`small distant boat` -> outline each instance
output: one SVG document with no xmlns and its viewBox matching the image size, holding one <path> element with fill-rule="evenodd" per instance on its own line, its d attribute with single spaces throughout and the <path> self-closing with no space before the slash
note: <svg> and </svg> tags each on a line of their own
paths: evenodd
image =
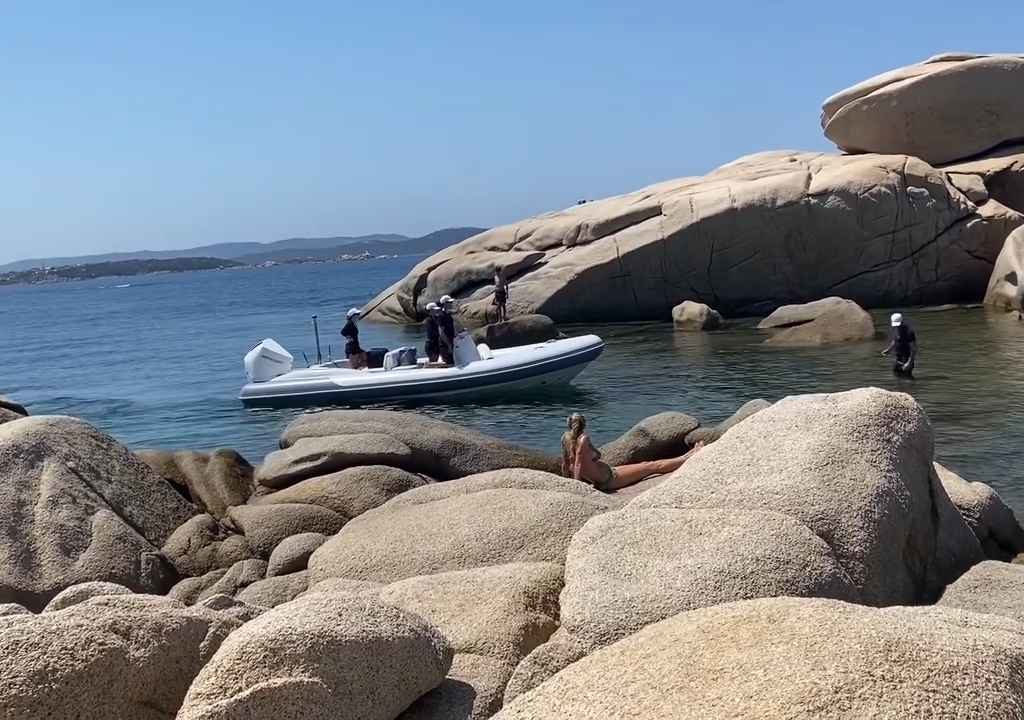
<svg viewBox="0 0 1024 720">
<path fill-rule="evenodd" d="M 123 283 L 125 284 L 120 284 L 113 286 L 116 288 L 127 288 L 132 286 L 132 284 L 130 283 Z"/>
<path fill-rule="evenodd" d="M 509 393 L 531 387 L 569 383 L 604 350 L 604 342 L 597 335 L 586 335 L 509 348 L 492 350 L 485 345 L 476 345 L 467 333 L 460 333 L 455 344 L 455 365 L 448 367 L 428 366 L 425 359 L 411 359 L 409 352 L 392 351 L 384 367 L 361 370 L 352 370 L 346 360 L 318 364 L 302 369 L 294 369 L 292 355 L 272 339 L 266 339 L 246 354 L 244 363 L 249 382 L 242 387 L 239 398 L 246 407 L 272 407 L 340 405 L 351 406 L 384 401 L 411 401 Z"/>
</svg>

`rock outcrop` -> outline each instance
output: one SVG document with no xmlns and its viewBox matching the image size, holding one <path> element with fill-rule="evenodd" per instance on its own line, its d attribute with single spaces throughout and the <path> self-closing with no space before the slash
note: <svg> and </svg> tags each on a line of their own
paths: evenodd
<svg viewBox="0 0 1024 720">
<path fill-rule="evenodd" d="M 890 71 L 868 79 L 827 99 L 823 106 L 821 121 L 826 136 L 847 152 L 900 153 L 915 156 L 931 163 L 944 163 L 976 155 L 1007 141 L 1024 139 L 1024 99 L 1019 91 L 1024 84 L 1024 55 L 985 55 L 945 54 L 930 58 L 921 63 Z"/>
<path fill-rule="evenodd" d="M 764 330 L 785 328 L 799 325 L 813 321 L 831 309 L 842 306 L 848 301 L 841 297 L 832 296 L 807 302 L 780 306 L 758 323 L 757 329 Z"/>
<path fill-rule="evenodd" d="M 309 556 L 328 539 L 326 535 L 319 533 L 301 533 L 289 537 L 279 543 L 272 552 L 268 561 L 267 578 L 301 571 L 307 568 Z"/>
<path fill-rule="evenodd" d="M 692 447 L 699 442 L 709 444 L 718 440 L 730 429 L 747 418 L 771 406 L 772 403 L 763 399 L 755 399 L 745 403 L 731 416 L 716 425 L 698 428 L 687 435 L 686 440 L 687 444 Z"/>
<path fill-rule="evenodd" d="M 1024 311 L 1024 227 L 1020 227 L 1010 234 L 1006 239 L 1002 249 L 995 262 L 984 298 L 984 304 L 998 309 Z"/>
<path fill-rule="evenodd" d="M 402 322 L 418 322 L 429 299 L 422 291 L 429 283 L 459 300 L 461 316 L 468 322 L 482 318 L 491 304 L 490 290 L 448 274 L 440 281 L 446 265 L 535 253 L 538 258 L 510 277 L 509 315 L 543 313 L 557 322 L 585 321 L 662 320 L 684 299 L 708 304 L 727 316 L 764 313 L 780 305 L 840 294 L 866 308 L 976 301 L 981 297 L 1004 238 L 1022 219 L 991 200 L 978 206 L 943 171 L 909 155 L 839 156 L 815 153 L 779 151 L 743 157 L 702 177 L 670 180 L 624 195 L 587 203 L 490 230 L 429 257 L 366 306 L 365 317 Z"/>
<path fill-rule="evenodd" d="M 844 300 L 834 304 L 811 321 L 782 329 L 778 331 L 765 341 L 766 344 L 780 346 L 812 346 L 869 340 L 874 338 L 875 330 L 872 316 L 853 301 Z"/>
<path fill-rule="evenodd" d="M 217 569 L 228 568 L 237 562 L 254 557 L 253 551 L 245 537 L 231 531 L 211 515 L 205 513 L 191 518 L 176 529 L 163 545 L 162 552 L 182 576 L 191 577 L 203 575 Z"/>
<path fill-rule="evenodd" d="M 193 679 L 229 633 L 240 626 L 238 621 L 206 608 L 186 608 L 176 601 L 146 595 L 99 596 L 63 610 L 20 618 L 14 623 L 0 622 L 0 655 L 3 659 L 3 670 L 0 674 L 0 712 L 6 718 L 22 720 L 49 720 L 55 718 L 108 718 L 112 720 L 168 720 L 174 718 Z"/>
<path fill-rule="evenodd" d="M 1 394 L 0 395 L 0 424 L 27 417 L 29 414 L 23 405 L 12 400 Z"/>
<path fill-rule="evenodd" d="M 685 413 L 669 411 L 650 416 L 639 422 L 618 438 L 604 445 L 600 449 L 603 461 L 612 466 L 617 466 L 657 459 L 673 458 L 685 453 L 691 447 L 687 442 L 687 436 L 700 426 L 699 421 Z"/>
<path fill-rule="evenodd" d="M 279 720 L 283 718 L 321 719 L 355 717 L 371 720 L 393 720 L 418 698 L 442 682 L 452 662 L 452 650 L 439 632 L 422 618 L 370 599 L 312 594 L 282 605 L 245 624 L 228 638 L 190 686 L 176 720 L 229 720 L 242 717 L 252 720 Z"/>
<path fill-rule="evenodd" d="M 287 447 L 268 455 L 256 473 L 256 481 L 265 488 L 281 489 L 300 481 L 356 466 L 373 465 L 384 465 L 402 468 L 414 467 L 411 448 L 390 434 L 365 432 L 361 433 L 331 435 L 324 437 L 304 437 L 296 440 Z"/>
<path fill-rule="evenodd" d="M 123 446 L 83 421 L 64 416 L 34 416 L 0 425 L 0 543 L 0 602 L 16 602 L 37 611 L 64 588 L 94 579 L 122 584 L 136 591 L 164 592 L 174 583 L 174 571 L 157 551 L 170 534 L 193 515 L 196 509 L 182 498 L 169 484 Z"/>
<path fill-rule="evenodd" d="M 532 314 L 512 318 L 506 321 L 488 324 L 473 331 L 474 342 L 487 344 L 491 349 L 498 349 L 545 342 L 559 337 L 559 331 L 551 318 L 541 315 Z"/>
<path fill-rule="evenodd" d="M 989 560 L 977 564 L 946 588 L 937 605 L 960 609 L 972 612 L 1002 616 L 1024 623 L 1024 566 Z"/>
<path fill-rule="evenodd" d="M 1024 532 L 1013 511 L 990 486 L 979 482 L 970 482 L 936 462 L 934 466 L 938 478 L 953 504 L 977 538 L 986 556 L 991 560 L 1009 561 L 1024 551 Z"/>
<path fill-rule="evenodd" d="M 318 533 L 328 536 L 332 535 L 344 526 L 346 519 L 329 509 L 314 505 L 285 503 L 273 505 L 248 505 L 231 508 L 228 513 L 230 519 L 239 530 L 245 534 L 247 542 L 257 557 L 268 558 L 279 543 L 289 537 L 303 533 Z"/>
<path fill-rule="evenodd" d="M 238 592 L 235 599 L 252 606 L 267 608 L 273 608 L 293 600 L 305 592 L 308 588 L 308 572 L 304 570 L 288 574 L 273 576 L 254 582 Z"/>
<path fill-rule="evenodd" d="M 878 609 L 823 599 L 773 598 L 730 603 L 679 614 L 576 662 L 540 686 L 517 697 L 494 717 L 499 720 L 616 720 L 628 718 L 704 718 L 708 720 L 734 720 L 738 718 L 788 718 L 794 720 L 928 717 L 957 718 L 1017 718 L 1024 704 L 1021 675 L 1024 664 L 1024 625 L 1013 620 L 940 608 L 899 607 Z"/>
<path fill-rule="evenodd" d="M 228 449 L 220 449 L 213 452 L 142 450 L 135 453 L 163 477 L 177 487 L 187 498 L 201 509 L 217 518 L 223 518 L 228 507 L 245 503 L 253 492 L 253 467 L 238 452 Z"/>
<path fill-rule="evenodd" d="M 720 329 L 723 324 L 722 314 L 705 304 L 691 301 L 684 301 L 672 309 L 672 318 L 674 327 L 678 330 L 695 332 Z"/>
<path fill-rule="evenodd" d="M 412 450 L 412 467 L 406 468 L 437 480 L 449 480 L 487 471 L 511 468 L 527 468 L 558 473 L 559 459 L 475 431 L 418 414 L 378 410 L 336 410 L 301 415 L 286 428 L 281 438 L 281 446 L 288 449 L 301 439 L 334 436 L 348 436 L 369 433 L 389 435 Z"/>
<path fill-rule="evenodd" d="M 129 595 L 133 592 L 128 588 L 114 583 L 99 581 L 92 581 L 72 586 L 62 591 L 48 603 L 42 612 L 53 612 L 77 605 L 94 597 L 109 595 Z"/>
</svg>

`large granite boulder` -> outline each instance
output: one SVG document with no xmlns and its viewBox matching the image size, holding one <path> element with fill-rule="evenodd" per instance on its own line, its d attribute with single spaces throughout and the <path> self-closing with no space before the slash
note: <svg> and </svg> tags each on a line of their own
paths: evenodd
<svg viewBox="0 0 1024 720">
<path fill-rule="evenodd" d="M 627 718 L 698 718 L 716 720 L 765 718 L 855 720 L 866 718 L 1017 718 L 1024 703 L 1021 672 L 1024 665 L 1024 625 L 1009 619 L 940 608 L 898 607 L 879 609 L 824 599 L 772 598 L 735 602 L 682 613 L 579 660 L 532 691 L 520 695 L 494 717 L 500 720 L 623 720 Z"/>
<path fill-rule="evenodd" d="M 915 156 L 932 163 L 942 163 L 969 157 L 990 149 L 1004 142 L 1024 138 L 1024 99 L 1019 91 L 1024 84 L 1024 55 L 959 55 L 947 54 L 933 57 L 921 63 L 880 74 L 840 92 L 825 100 L 821 120 L 825 135 L 847 152 L 900 153 Z"/>
<path fill-rule="evenodd" d="M 868 308 L 975 301 L 981 296 L 1004 237 L 987 231 L 992 224 L 1005 229 L 1006 218 L 981 210 L 939 170 L 915 157 L 903 155 L 840 156 L 806 152 L 771 152 L 745 157 L 701 177 L 665 181 L 631 193 L 564 209 L 484 232 L 425 259 L 404 278 L 369 303 L 363 313 L 368 318 L 405 322 L 417 321 L 427 285 L 449 263 L 463 263 L 478 255 L 542 253 L 543 258 L 510 278 L 509 314 L 543 313 L 557 322 L 590 321 L 662 320 L 684 299 L 709 304 L 726 316 L 759 314 L 783 304 L 839 295 Z M 447 280 L 442 290 L 460 300 L 460 313 L 466 322 L 478 321 L 490 309 L 488 297 L 476 298 L 477 286 Z"/>
<path fill-rule="evenodd" d="M 412 452 L 407 445 L 388 433 L 361 433 L 332 435 L 323 437 L 304 437 L 296 440 L 286 448 L 269 454 L 256 472 L 256 480 L 263 488 L 280 489 L 309 478 L 320 476 L 347 468 L 365 465 L 385 465 L 408 469 L 414 466 Z"/>
<path fill-rule="evenodd" d="M 266 608 L 273 608 L 296 599 L 308 589 L 308 573 L 306 569 L 288 574 L 273 576 L 254 582 L 238 592 L 235 599 L 252 606 Z"/>
<path fill-rule="evenodd" d="M 211 453 L 187 451 L 142 450 L 135 453 L 163 477 L 184 492 L 191 501 L 204 511 L 218 518 L 223 518 L 228 507 L 245 503 L 253 492 L 253 466 L 235 450 L 219 449 Z"/>
<path fill-rule="evenodd" d="M 506 321 L 489 324 L 473 331 L 473 338 L 476 343 L 485 343 L 492 349 L 498 349 L 540 343 L 558 338 L 560 333 L 551 318 L 541 315 L 531 314 L 512 318 Z"/>
<path fill-rule="evenodd" d="M 3 670 L 0 674 L 0 714 L 6 718 L 22 720 L 51 720 L 57 718 L 101 718 L 113 720 L 168 720 L 174 718 L 192 681 L 229 633 L 240 626 L 239 622 L 210 609 L 185 607 L 176 601 L 148 596 L 128 595 L 97 597 L 57 612 L 20 617 L 16 623 L 0 622 L 0 655 L 3 659 Z"/>
<path fill-rule="evenodd" d="M 195 513 L 195 508 L 129 450 L 83 421 L 63 416 L 33 416 L 0 426 L 0 602 L 16 602 L 37 611 L 65 587 L 97 579 L 121 584 L 140 592 L 165 592 L 175 580 L 172 568 L 157 551 L 172 532 Z"/>
<path fill-rule="evenodd" d="M 503 692 L 511 674 L 510 666 L 486 656 L 481 656 L 468 653 L 459 653 L 454 656 L 451 667 L 445 680 L 431 691 L 422 696 L 405 712 L 397 720 L 487 720 L 502 707 Z"/>
<path fill-rule="evenodd" d="M 172 589 L 172 593 L 183 600 L 186 596 L 194 602 L 201 602 L 216 595 L 222 595 L 235 596 L 249 586 L 265 578 L 268 564 L 263 560 L 257 559 L 249 559 L 238 562 L 226 571 L 214 571 L 194 580 L 198 581 L 195 587 L 185 587 L 179 588 L 180 583 Z M 203 585 L 203 589 L 193 596 L 195 588 Z"/>
<path fill-rule="evenodd" d="M 271 505 L 247 505 L 234 507 L 228 510 L 229 519 L 245 536 L 256 557 L 268 558 L 279 543 L 289 537 L 302 533 L 318 533 L 328 536 L 333 535 L 344 526 L 347 519 L 328 509 L 312 504 L 284 504 Z"/>
<path fill-rule="evenodd" d="M 991 560 L 1009 561 L 1024 551 L 1024 532 L 1013 511 L 1002 499 L 994 489 L 984 483 L 967 481 L 938 462 L 934 466 L 938 478 L 953 504 L 976 536 L 986 556 Z"/>
<path fill-rule="evenodd" d="M 208 593 L 204 595 L 205 591 L 210 588 L 227 575 L 229 568 L 210 571 L 201 576 L 184 578 L 174 585 L 167 593 L 167 597 L 181 602 L 187 605 L 198 604 L 201 594 L 205 598 L 214 596 Z"/>
<path fill-rule="evenodd" d="M 558 472 L 559 459 L 465 428 L 418 414 L 379 410 L 336 410 L 301 415 L 286 428 L 281 438 L 281 448 L 289 448 L 304 438 L 356 435 L 370 433 L 389 435 L 407 446 L 412 451 L 412 466 L 406 468 L 438 480 L 447 480 L 488 471 L 509 468 L 526 468 Z"/>
<path fill-rule="evenodd" d="M 953 183 L 978 205 L 982 205 L 980 191 L 974 178 L 980 180 L 988 198 L 1019 213 L 1024 212 L 1024 143 L 1004 145 L 969 159 L 942 166 Z M 978 199 L 971 198 L 972 187 Z"/>
<path fill-rule="evenodd" d="M 771 406 L 772 403 L 763 399 L 755 399 L 745 403 L 730 417 L 713 426 L 699 427 L 686 436 L 686 443 L 691 446 L 695 445 L 699 442 L 709 444 L 718 440 L 730 429 L 747 418 Z"/>
<path fill-rule="evenodd" d="M 618 438 L 600 447 L 603 460 L 613 467 L 650 460 L 672 458 L 684 454 L 689 448 L 686 439 L 689 434 L 699 427 L 699 421 L 685 413 L 667 411 L 646 418 L 635 425 Z"/>
<path fill-rule="evenodd" d="M 868 313 L 853 301 L 845 300 L 830 307 L 813 320 L 779 330 L 765 341 L 766 344 L 780 346 L 811 346 L 868 340 L 873 339 L 875 335 L 873 319 Z"/>
<path fill-rule="evenodd" d="M 606 510 L 609 505 L 587 496 L 548 490 L 504 489 L 484 489 L 416 504 L 386 504 L 351 521 L 336 535 L 315 551 L 309 561 L 310 586 L 332 577 L 388 583 L 415 576 L 518 562 L 564 562 L 566 549 L 572 536 L 590 517 Z M 429 486 L 411 492 L 433 489 Z"/>
<path fill-rule="evenodd" d="M 381 465 L 364 465 L 350 468 L 318 477 L 306 479 L 286 488 L 254 498 L 251 502 L 258 505 L 267 505 L 287 503 L 316 505 L 333 511 L 347 519 L 353 518 L 407 491 L 427 484 L 428 480 L 419 475 L 398 468 Z"/>
<path fill-rule="evenodd" d="M 1011 233 L 1006 239 L 1003 247 L 995 262 L 984 299 L 985 305 L 1005 310 L 1024 311 L 1024 227 L 1020 227 Z"/>
<path fill-rule="evenodd" d="M 314 593 L 272 609 L 232 633 L 191 684 L 177 720 L 280 720 L 287 717 L 320 720 L 347 717 L 369 720 L 392 720 L 422 695 L 442 682 L 452 662 L 452 650 L 441 634 L 421 617 L 369 599 Z"/>
<path fill-rule="evenodd" d="M 21 404 L 14 401 L 1 394 L 0 395 L 0 424 L 20 419 L 29 415 L 28 411 Z"/>
<path fill-rule="evenodd" d="M 724 323 L 721 314 L 716 310 L 703 303 L 694 302 L 687 300 L 672 308 L 672 317 L 674 328 L 678 330 L 696 332 L 720 329 Z"/>
<path fill-rule="evenodd" d="M 487 490 L 507 489 L 548 491 L 579 496 L 589 502 L 608 507 L 612 506 L 607 496 L 586 483 L 544 471 L 521 468 L 509 468 L 480 473 L 441 483 L 433 483 L 407 491 L 387 502 L 383 507 L 393 509 L 425 504 Z"/>
<path fill-rule="evenodd" d="M 91 581 L 72 586 L 62 591 L 51 600 L 42 612 L 55 612 L 81 603 L 94 597 L 109 595 L 129 595 L 133 593 L 130 589 L 115 583 L 100 581 Z"/>
<path fill-rule="evenodd" d="M 783 514 L 797 521 L 825 542 L 866 605 L 915 604 L 936 599 L 943 588 L 984 556 L 979 543 L 950 500 L 932 466 L 933 432 L 924 410 L 908 395 L 867 388 L 840 393 L 788 397 L 744 420 L 699 453 L 659 485 L 634 499 L 626 510 L 646 508 L 717 509 L 734 512 L 745 510 Z"/>
<path fill-rule="evenodd" d="M 228 568 L 237 562 L 254 557 L 253 551 L 245 537 L 231 531 L 211 515 L 205 513 L 191 518 L 174 531 L 162 547 L 162 552 L 182 576 L 191 577 L 203 575 L 217 569 Z"/>
<path fill-rule="evenodd" d="M 756 329 L 777 329 L 795 326 L 813 321 L 832 308 L 843 305 L 847 301 L 843 298 L 831 296 L 809 302 L 785 305 L 778 307 L 770 314 L 759 322 Z"/>
<path fill-rule="evenodd" d="M 972 612 L 1003 616 L 1024 623 L 1024 565 L 988 560 L 977 564 L 946 588 L 937 604 L 941 606 L 960 609 Z"/>
<path fill-rule="evenodd" d="M 275 547 L 268 560 L 267 577 L 271 577 L 298 572 L 307 568 L 309 558 L 315 550 L 321 546 L 328 539 L 326 535 L 319 533 L 301 533 L 286 538 Z"/>
</svg>

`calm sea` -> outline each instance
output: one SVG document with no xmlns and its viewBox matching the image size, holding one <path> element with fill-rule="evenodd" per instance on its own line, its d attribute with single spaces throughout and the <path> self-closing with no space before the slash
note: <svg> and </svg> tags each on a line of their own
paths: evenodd
<svg viewBox="0 0 1024 720">
<path fill-rule="evenodd" d="M 340 264 L 303 265 L 106 279 L 56 285 L 0 288 L 0 391 L 27 404 L 34 413 L 64 413 L 85 418 L 134 448 L 236 448 L 255 461 L 275 448 L 278 434 L 298 410 L 244 410 L 235 395 L 243 382 L 242 356 L 264 337 L 274 337 L 298 357 L 315 354 L 310 315 L 319 315 L 323 348 L 339 353 L 341 315 L 405 274 L 419 257 Z M 670 324 L 598 325 L 566 329 L 599 333 L 607 342 L 606 352 L 568 389 L 541 397 L 511 398 L 505 403 L 418 406 L 418 411 L 554 452 L 567 414 L 573 410 L 587 413 L 598 440 L 610 439 L 640 419 L 662 410 L 682 410 L 710 423 L 726 417 L 742 403 L 757 396 L 773 400 L 791 393 L 835 391 L 868 385 L 909 391 L 924 405 L 936 429 L 939 458 L 968 479 L 989 482 L 1019 511 L 1024 510 L 1024 476 L 1018 471 L 1020 452 L 1011 430 L 1024 422 L 1024 381 L 1017 366 L 1024 357 L 1024 324 L 1009 315 L 990 315 L 981 310 L 910 312 L 922 345 L 916 382 L 897 381 L 878 353 L 884 342 L 803 350 L 767 348 L 751 322 L 735 324 L 729 331 L 707 334 L 674 333 Z M 420 329 L 364 323 L 363 346 L 422 343 Z"/>
</svg>

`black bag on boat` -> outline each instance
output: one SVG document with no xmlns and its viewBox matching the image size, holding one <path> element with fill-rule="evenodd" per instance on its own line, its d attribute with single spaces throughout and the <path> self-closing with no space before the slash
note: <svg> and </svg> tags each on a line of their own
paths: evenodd
<svg viewBox="0 0 1024 720">
<path fill-rule="evenodd" d="M 382 368 L 384 364 L 384 358 L 388 351 L 388 348 L 371 348 L 366 351 L 367 361 L 367 368 Z"/>
</svg>

